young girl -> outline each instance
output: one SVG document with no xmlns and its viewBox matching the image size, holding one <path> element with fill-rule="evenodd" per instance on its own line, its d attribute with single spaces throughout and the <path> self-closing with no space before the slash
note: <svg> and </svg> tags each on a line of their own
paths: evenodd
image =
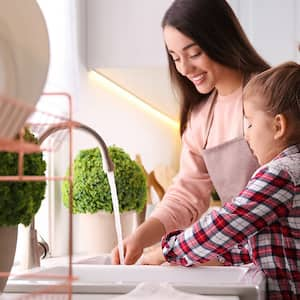
<svg viewBox="0 0 300 300">
<path fill-rule="evenodd" d="M 249 122 L 246 138 L 252 151 L 257 158 L 261 166 L 254 174 L 245 188 L 232 202 L 225 203 L 219 211 L 213 211 L 182 232 L 176 231 L 165 236 L 162 241 L 163 253 L 167 261 L 189 266 L 196 262 L 201 263 L 217 258 L 221 262 L 227 265 L 236 265 L 252 262 L 265 273 L 267 280 L 267 299 L 300 299 L 300 150 L 300 64 L 289 62 L 264 72 L 251 79 L 244 90 L 244 107 L 245 115 Z"/>
<path fill-rule="evenodd" d="M 248 40 L 232 10 L 225 0 L 175 0 L 165 14 L 162 24 L 165 43 L 168 57 L 171 79 L 181 101 L 180 123 L 182 138 L 182 151 L 180 161 L 180 169 L 172 185 L 167 191 L 163 199 L 151 216 L 131 235 L 124 240 L 125 264 L 133 264 L 143 254 L 143 249 L 159 241 L 164 234 L 172 230 L 186 228 L 198 219 L 209 207 L 211 193 L 213 185 L 224 203 L 243 189 L 258 165 L 243 137 L 244 133 L 244 122 L 242 102 L 242 94 L 243 86 L 252 75 L 267 69 L 268 65 L 255 51 Z M 119 263 L 119 255 L 117 246 L 112 253 L 112 263 Z M 155 259 L 150 261 L 145 258 L 144 263 L 156 263 Z"/>
</svg>

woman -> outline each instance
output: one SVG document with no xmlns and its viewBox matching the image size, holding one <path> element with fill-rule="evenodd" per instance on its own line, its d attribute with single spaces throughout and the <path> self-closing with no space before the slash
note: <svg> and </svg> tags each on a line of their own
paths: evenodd
<svg viewBox="0 0 300 300">
<path fill-rule="evenodd" d="M 244 188 L 253 172 L 258 166 L 256 161 L 243 137 L 245 124 L 243 115 L 242 100 L 242 91 L 245 84 L 253 74 L 263 71 L 269 66 L 257 53 L 251 45 L 232 10 L 225 0 L 175 0 L 165 14 L 162 23 L 164 37 L 168 58 L 171 80 L 181 101 L 180 130 L 182 137 L 182 149 L 179 172 L 159 205 L 148 220 L 138 227 L 136 231 L 124 240 L 125 264 L 134 264 L 143 253 L 143 249 L 159 241 L 163 235 L 171 231 L 185 228 L 193 223 L 208 209 L 212 187 L 216 189 L 222 201 L 226 202 Z M 161 263 L 155 256 L 145 256 L 143 263 L 156 264 Z M 112 261 L 116 264 L 120 263 L 118 249 L 114 248 L 112 252 Z"/>
</svg>

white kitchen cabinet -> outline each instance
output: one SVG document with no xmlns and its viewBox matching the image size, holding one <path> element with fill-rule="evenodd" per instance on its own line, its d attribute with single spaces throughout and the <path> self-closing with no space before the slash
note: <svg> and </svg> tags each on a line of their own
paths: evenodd
<svg viewBox="0 0 300 300">
<path fill-rule="evenodd" d="M 171 0 L 85 0 L 86 16 L 87 66 L 89 70 L 94 70 L 115 82 L 161 112 L 166 114 L 176 121 L 178 117 L 179 105 L 174 99 L 174 95 L 171 90 L 169 79 L 167 63 L 167 57 L 164 45 L 161 23 L 164 13 L 172 2 Z"/>
<path fill-rule="evenodd" d="M 247 265 L 239 267 L 208 267 L 192 268 L 160 266 L 144 266 L 140 265 L 124 266 L 113 266 L 109 264 L 109 254 L 94 256 L 74 256 L 72 272 L 73 276 L 77 279 L 72 283 L 73 287 L 73 295 L 72 299 L 112 299 L 112 296 L 124 296 L 135 288 L 135 294 L 130 299 L 139 298 L 151 298 L 149 293 L 153 294 L 153 299 L 160 299 L 167 295 L 171 295 L 178 298 L 183 296 L 178 294 L 169 286 L 165 285 L 167 282 L 180 292 L 189 293 L 200 299 L 200 295 L 205 295 L 205 299 L 242 300 L 261 300 L 265 299 L 265 276 L 253 265 Z M 51 291 L 53 287 L 61 282 L 60 276 L 68 276 L 69 268 L 69 257 L 53 257 L 41 261 L 42 266 L 33 270 L 17 272 L 17 266 L 13 270 L 13 274 L 23 274 L 20 276 L 11 276 L 4 291 L 4 296 L 16 295 L 26 292 L 31 293 L 41 291 Z M 58 276 L 50 279 L 44 275 Z M 6 300 L 14 298 L 2 298 Z"/>
<path fill-rule="evenodd" d="M 87 63 L 89 68 L 124 68 L 128 67 L 132 68 L 151 67 L 166 65 L 167 63 L 162 35 L 161 22 L 164 13 L 169 6 L 172 0 L 157 0 L 153 1 L 145 0 L 86 0 L 87 20 Z"/>
<path fill-rule="evenodd" d="M 87 62 L 89 68 L 137 68 L 166 66 L 166 57 L 162 38 L 161 21 L 162 17 L 172 0 L 158 0 L 154 1 L 144 0 L 86 0 L 87 10 Z M 271 64 L 276 64 L 288 60 L 299 60 L 300 26 L 300 0 L 228 0 L 238 17 L 249 38 L 259 53 Z"/>
<path fill-rule="evenodd" d="M 118 296 L 121 297 L 125 295 L 109 294 L 73 294 L 72 297 L 73 300 L 118 300 L 116 299 Z M 15 294 L 12 293 L 8 294 L 2 294 L 0 297 L 1 300 L 15 300 L 28 298 L 28 294 Z M 204 296 L 206 300 L 239 300 L 240 298 L 241 297 L 233 296 L 208 296 L 206 295 Z M 42 298 L 53 299 L 66 299 L 68 295 L 62 295 L 56 296 L 52 294 L 45 294 L 41 295 L 41 300 Z M 132 297 L 133 300 L 136 297 Z M 198 297 L 201 299 L 201 296 Z M 164 297 L 164 295 L 161 296 Z"/>
<path fill-rule="evenodd" d="M 238 16 L 241 23 L 246 33 L 256 49 L 271 65 L 275 65 L 284 62 L 288 60 L 299 61 L 300 25 L 300 0 L 228 0 L 228 1 Z"/>
</svg>

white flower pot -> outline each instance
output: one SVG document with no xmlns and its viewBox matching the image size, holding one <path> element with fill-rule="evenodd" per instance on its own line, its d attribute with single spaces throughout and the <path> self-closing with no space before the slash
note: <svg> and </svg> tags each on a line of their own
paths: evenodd
<svg viewBox="0 0 300 300">
<path fill-rule="evenodd" d="M 14 260 L 16 248 L 17 238 L 18 226 L 2 227 L 0 225 L 0 272 L 9 273 L 12 267 Z M 8 276 L 0 276 L 0 294 L 4 290 Z"/>
<path fill-rule="evenodd" d="M 117 245 L 117 236 L 115 227 L 115 223 L 114 214 L 109 213 L 101 211 L 94 214 L 81 214 L 80 217 L 80 228 L 79 226 L 80 241 L 84 246 L 84 250 L 87 254 L 96 255 L 110 253 L 113 248 Z M 136 213 L 137 212 L 133 211 L 121 213 L 120 219 L 121 217 L 122 236 L 123 238 L 127 236 L 132 233 L 135 227 L 136 223 Z"/>
</svg>

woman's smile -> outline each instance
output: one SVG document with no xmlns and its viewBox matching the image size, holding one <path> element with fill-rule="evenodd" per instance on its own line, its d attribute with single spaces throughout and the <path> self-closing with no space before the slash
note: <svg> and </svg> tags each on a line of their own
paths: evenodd
<svg viewBox="0 0 300 300">
<path fill-rule="evenodd" d="M 203 72 L 202 74 L 195 76 L 190 76 L 188 77 L 190 81 L 191 80 L 194 84 L 196 86 L 200 85 L 205 81 L 206 77 L 206 72 Z"/>
</svg>

